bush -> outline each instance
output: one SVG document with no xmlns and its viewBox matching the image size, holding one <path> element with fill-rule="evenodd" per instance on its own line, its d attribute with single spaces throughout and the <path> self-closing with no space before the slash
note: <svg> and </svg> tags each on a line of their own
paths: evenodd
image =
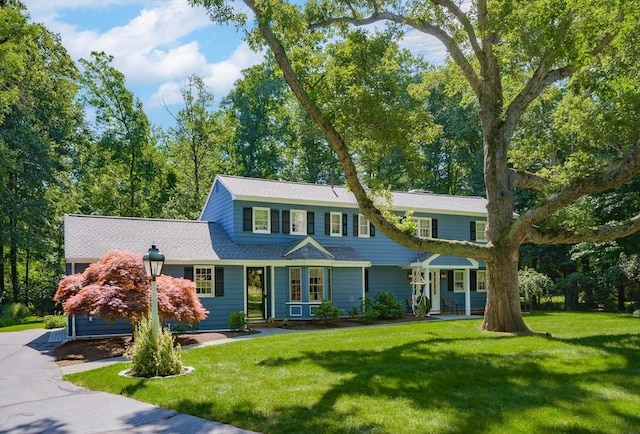
<svg viewBox="0 0 640 434">
<path fill-rule="evenodd" d="M 640 309 L 637 309 L 639 310 L 635 310 L 633 313 L 633 316 L 636 317 L 640 318 Z"/>
<path fill-rule="evenodd" d="M 381 292 L 376 295 L 373 303 L 373 307 L 379 314 L 379 318 L 386 319 L 394 319 L 402 317 L 404 309 L 404 303 L 399 301 L 392 292 Z"/>
<path fill-rule="evenodd" d="M 67 325 L 67 317 L 64 315 L 49 315 L 44 318 L 45 326 L 46 329 L 50 329 L 66 327 Z"/>
<path fill-rule="evenodd" d="M 366 324 L 371 324 L 375 322 L 378 318 L 380 314 L 379 311 L 374 308 L 374 301 L 369 298 L 361 299 L 361 303 L 359 317 L 359 322 Z"/>
<path fill-rule="evenodd" d="M 339 320 L 342 310 L 329 301 L 324 301 L 313 311 L 315 316 L 323 320 L 327 324 L 331 324 L 335 323 Z"/>
<path fill-rule="evenodd" d="M 229 322 L 231 330 L 245 330 L 246 324 L 246 318 L 245 313 L 241 311 L 231 312 L 229 316 Z"/>
<path fill-rule="evenodd" d="M 151 319 L 145 318 L 137 325 L 134 335 L 134 345 L 126 355 L 132 359 L 130 372 L 133 376 L 142 377 L 161 377 L 180 374 L 182 371 L 182 362 L 179 344 L 175 349 L 173 337 L 169 329 L 161 327 L 156 338 L 154 340 Z"/>
<path fill-rule="evenodd" d="M 11 303 L 4 307 L 2 314 L 2 316 L 16 322 L 20 323 L 24 321 L 27 317 L 31 315 L 29 308 L 25 305 L 21 303 Z"/>
</svg>

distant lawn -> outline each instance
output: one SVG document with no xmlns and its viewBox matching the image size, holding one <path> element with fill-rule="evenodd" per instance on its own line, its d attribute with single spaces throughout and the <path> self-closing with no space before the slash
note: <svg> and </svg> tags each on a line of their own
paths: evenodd
<svg viewBox="0 0 640 434">
<path fill-rule="evenodd" d="M 547 313 L 526 316 L 526 322 L 534 331 L 549 332 L 554 336 L 519 336 L 481 332 L 479 320 L 467 320 L 305 332 L 239 341 L 235 343 L 184 351 L 184 363 L 197 368 L 193 374 L 176 378 L 157 380 L 123 379 L 116 374 L 127 366 L 122 364 L 64 377 L 78 385 L 128 396 L 178 411 L 265 433 L 619 433 L 640 432 L 640 319 L 624 314 L 594 313 Z"/>
<path fill-rule="evenodd" d="M 45 321 L 40 317 L 33 316 L 27 318 L 25 322 L 6 326 L 0 326 L 0 333 L 5 332 L 14 332 L 33 329 L 45 329 Z"/>
</svg>

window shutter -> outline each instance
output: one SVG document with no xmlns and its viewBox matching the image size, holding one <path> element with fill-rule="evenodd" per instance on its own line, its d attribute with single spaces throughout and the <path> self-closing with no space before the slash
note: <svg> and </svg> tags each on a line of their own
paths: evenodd
<svg viewBox="0 0 640 434">
<path fill-rule="evenodd" d="M 224 268 L 219 267 L 215 267 L 215 296 L 218 297 L 223 297 L 224 295 Z"/>
<path fill-rule="evenodd" d="M 325 215 L 325 235 L 330 235 L 330 213 L 326 212 Z"/>
<path fill-rule="evenodd" d="M 359 233 L 359 221 L 358 214 L 354 214 L 353 217 L 353 235 L 354 237 L 358 237 Z"/>
<path fill-rule="evenodd" d="M 188 266 L 190 267 L 184 267 L 183 275 L 185 279 L 192 280 L 193 282 L 194 271 L 192 266 Z"/>
<path fill-rule="evenodd" d="M 477 274 L 476 270 L 471 270 L 470 273 L 470 290 L 472 291 L 476 291 L 477 289 Z"/>
<path fill-rule="evenodd" d="M 308 211 L 307 214 L 307 233 L 308 235 L 312 235 L 316 232 L 315 231 L 314 212 Z"/>
<path fill-rule="evenodd" d="M 431 222 L 432 223 L 431 234 L 432 238 L 438 238 L 438 220 L 436 219 L 432 219 Z"/>
<path fill-rule="evenodd" d="M 370 237 L 374 237 L 375 235 L 375 226 L 370 222 L 369 221 L 370 229 Z"/>
<path fill-rule="evenodd" d="M 348 218 L 347 214 L 342 214 L 342 234 L 343 236 L 347 236 L 348 234 Z"/>
<path fill-rule="evenodd" d="M 451 292 L 455 291 L 454 290 L 454 274 L 453 270 L 448 270 L 447 273 L 447 290 Z"/>
<path fill-rule="evenodd" d="M 279 231 L 279 210 L 275 209 L 271 209 L 271 233 L 278 233 Z"/>
<path fill-rule="evenodd" d="M 291 233 L 290 232 L 290 212 L 287 210 L 283 211 L 282 212 L 282 233 L 287 234 Z"/>
<path fill-rule="evenodd" d="M 252 227 L 252 208 L 246 207 L 248 208 L 243 208 L 243 231 L 247 231 L 251 232 L 253 228 Z"/>
<path fill-rule="evenodd" d="M 470 240 L 472 241 L 476 241 L 476 225 L 475 221 L 471 221 L 470 224 Z"/>
<path fill-rule="evenodd" d="M 367 268 L 365 268 L 364 273 L 364 280 L 365 292 L 369 292 L 369 269 Z"/>
</svg>

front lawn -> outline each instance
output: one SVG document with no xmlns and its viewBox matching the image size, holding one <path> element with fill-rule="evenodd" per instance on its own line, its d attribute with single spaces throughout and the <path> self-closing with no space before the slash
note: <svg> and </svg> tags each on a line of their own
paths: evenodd
<svg viewBox="0 0 640 434">
<path fill-rule="evenodd" d="M 78 385 L 128 396 L 178 411 L 265 433 L 523 433 L 552 432 L 615 433 L 640 431 L 640 320 L 629 315 L 602 313 L 547 313 L 528 315 L 525 322 L 535 331 L 548 332 L 553 336 L 516 336 L 478 331 L 480 320 L 431 322 L 295 333 L 240 341 L 231 344 L 193 349 L 183 353 L 184 364 L 197 368 L 194 373 L 177 378 L 144 380 L 120 378 L 116 374 L 126 366 L 122 364 L 64 377 Z"/>
</svg>

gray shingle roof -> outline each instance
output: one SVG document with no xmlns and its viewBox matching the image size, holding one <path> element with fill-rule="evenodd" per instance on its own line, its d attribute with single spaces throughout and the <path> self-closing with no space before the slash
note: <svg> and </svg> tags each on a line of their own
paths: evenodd
<svg viewBox="0 0 640 434">
<path fill-rule="evenodd" d="M 259 179 L 221 175 L 216 176 L 216 182 L 220 182 L 229 190 L 236 200 L 243 200 L 272 203 L 294 203 L 331 206 L 358 207 L 355 197 L 349 190 L 343 187 L 317 184 L 311 184 Z M 393 209 L 402 210 L 413 210 L 422 212 L 473 215 L 486 215 L 486 199 L 475 196 L 458 196 L 419 192 L 401 192 L 395 191 L 391 193 Z"/>
<path fill-rule="evenodd" d="M 199 221 L 151 219 L 137 218 L 79 215 L 66 215 L 64 219 L 65 245 L 65 254 L 67 262 L 94 262 L 110 251 L 116 249 L 145 254 L 153 242 L 167 258 L 167 263 L 193 263 L 223 260 L 253 260 L 280 261 L 298 259 L 329 259 L 339 261 L 366 262 L 354 249 L 347 247 L 325 247 L 334 257 L 318 256 L 318 250 L 308 249 L 293 256 L 285 256 L 291 249 L 291 244 L 234 244 L 218 223 Z"/>
</svg>

